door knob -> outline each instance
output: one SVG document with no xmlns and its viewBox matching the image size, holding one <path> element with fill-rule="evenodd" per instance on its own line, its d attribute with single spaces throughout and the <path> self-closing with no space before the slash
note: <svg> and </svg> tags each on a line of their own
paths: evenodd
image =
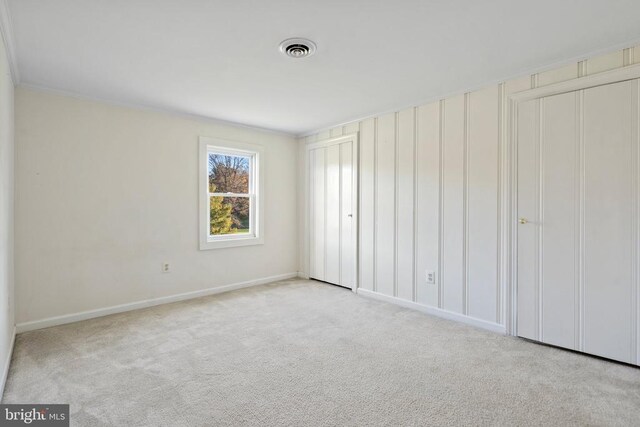
<svg viewBox="0 0 640 427">
<path fill-rule="evenodd" d="M 529 221 L 525 218 L 520 218 L 518 222 L 521 224 L 527 224 L 528 222 Z"/>
<path fill-rule="evenodd" d="M 352 217 L 352 214 L 348 214 L 348 217 Z"/>
</svg>

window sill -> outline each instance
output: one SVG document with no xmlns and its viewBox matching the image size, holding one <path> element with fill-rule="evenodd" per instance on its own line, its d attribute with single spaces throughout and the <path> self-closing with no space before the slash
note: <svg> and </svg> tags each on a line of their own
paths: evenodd
<svg viewBox="0 0 640 427">
<path fill-rule="evenodd" d="M 216 249 L 245 246 L 260 245 L 264 243 L 264 239 L 261 237 L 245 237 L 241 238 L 217 239 L 209 239 L 200 242 L 200 250 L 207 250 Z"/>
</svg>

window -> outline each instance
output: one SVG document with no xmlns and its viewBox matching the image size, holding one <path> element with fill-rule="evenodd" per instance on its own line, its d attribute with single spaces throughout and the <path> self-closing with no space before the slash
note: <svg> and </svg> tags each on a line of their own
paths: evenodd
<svg viewBox="0 0 640 427">
<path fill-rule="evenodd" d="M 262 149 L 260 146 L 205 137 L 200 137 L 200 144 L 200 243 L 200 249 L 210 249 L 259 244 L 263 243 L 263 214 L 261 196 L 262 169 L 260 165 Z"/>
</svg>

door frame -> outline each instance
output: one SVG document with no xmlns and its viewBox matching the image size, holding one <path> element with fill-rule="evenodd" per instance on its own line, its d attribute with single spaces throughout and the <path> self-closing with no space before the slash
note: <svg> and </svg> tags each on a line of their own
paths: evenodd
<svg viewBox="0 0 640 427">
<path fill-rule="evenodd" d="M 512 94 L 507 97 L 508 121 L 506 154 L 502 159 L 501 167 L 507 174 L 506 184 L 503 195 L 508 211 L 503 220 L 503 226 L 507 233 L 506 246 L 502 252 L 503 257 L 502 261 L 507 270 L 501 285 L 506 291 L 506 334 L 515 336 L 517 332 L 517 294 L 518 286 L 517 282 L 518 270 L 517 262 L 518 250 L 517 216 L 518 212 L 518 158 L 517 127 L 518 105 L 523 102 L 604 85 L 616 83 L 640 78 L 640 64 L 635 64 L 612 70 L 541 87 L 530 89 Z M 640 251 L 640 247 L 636 251 Z"/>
<path fill-rule="evenodd" d="M 360 270 L 360 263 L 358 258 L 359 250 L 360 233 L 359 226 L 360 222 L 359 213 L 359 202 L 360 198 L 359 191 L 359 131 L 345 135 L 331 138 L 306 145 L 304 153 L 304 212 L 303 245 L 304 275 L 308 278 L 310 273 L 311 257 L 311 217 L 312 213 L 311 206 L 310 153 L 313 149 L 323 148 L 348 142 L 352 143 L 353 151 L 352 164 L 353 162 L 352 175 L 352 219 L 353 221 L 351 241 L 352 239 L 353 279 L 353 285 L 351 290 L 356 293 L 359 286 Z"/>
</svg>

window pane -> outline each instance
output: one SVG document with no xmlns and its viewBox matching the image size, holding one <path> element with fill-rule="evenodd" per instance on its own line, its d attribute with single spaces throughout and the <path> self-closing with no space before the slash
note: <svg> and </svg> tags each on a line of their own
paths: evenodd
<svg viewBox="0 0 640 427">
<path fill-rule="evenodd" d="M 222 235 L 250 233 L 250 198 L 246 197 L 232 197 L 212 196 L 210 199 L 210 235 Z"/>
<path fill-rule="evenodd" d="M 247 156 L 227 155 L 212 153 L 208 153 L 208 160 L 209 192 L 228 193 L 249 193 L 249 182 L 251 158 Z"/>
</svg>

